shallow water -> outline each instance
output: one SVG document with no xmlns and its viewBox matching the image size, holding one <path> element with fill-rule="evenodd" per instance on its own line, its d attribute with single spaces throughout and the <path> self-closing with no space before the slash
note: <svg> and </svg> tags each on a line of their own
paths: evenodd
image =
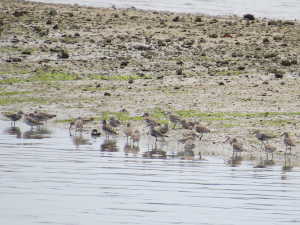
<svg viewBox="0 0 300 225">
<path fill-rule="evenodd" d="M 32 1 L 52 3 L 75 4 L 100 7 L 110 7 L 114 5 L 118 8 L 126 8 L 134 6 L 139 9 L 165 11 L 176 12 L 195 13 L 215 15 L 235 15 L 242 16 L 245 14 L 250 13 L 255 15 L 255 17 L 262 17 L 279 19 L 298 20 L 300 19 L 300 1 L 296 0 L 285 1 L 283 0 L 266 0 L 262 1 L 258 0 L 243 1 L 233 0 L 165 0 L 111 0 L 107 1 L 99 0 L 29 0 Z"/>
<path fill-rule="evenodd" d="M 299 209 L 300 205 L 300 169 L 296 159 L 277 156 L 272 160 L 247 160 L 245 154 L 235 158 L 209 156 L 210 149 L 204 150 L 201 161 L 195 150 L 195 157 L 192 153 L 176 158 L 177 152 L 172 153 L 172 145 L 158 143 L 156 151 L 152 151 L 153 143 L 146 140 L 140 143 L 139 148 L 132 148 L 126 144 L 126 139 L 120 136 L 109 142 L 102 137 L 93 140 L 86 132 L 81 137 L 70 136 L 68 130 L 45 128 L 37 133 L 22 122 L 17 122 L 15 128 L 10 127 L 10 121 L 0 121 L 0 152 L 1 156 L 0 171 L 0 224 L 102 224 L 241 224 L 275 224 L 300 223 Z"/>
</svg>

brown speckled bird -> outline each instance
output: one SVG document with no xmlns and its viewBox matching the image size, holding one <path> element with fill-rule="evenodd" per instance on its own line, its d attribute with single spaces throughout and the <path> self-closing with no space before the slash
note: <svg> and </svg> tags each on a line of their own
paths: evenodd
<svg viewBox="0 0 300 225">
<path fill-rule="evenodd" d="M 245 149 L 244 149 L 243 145 L 239 142 L 238 142 L 236 138 L 233 138 L 232 140 L 232 144 L 233 150 L 237 155 L 238 151 L 240 153 L 244 151 L 248 151 Z"/>
<path fill-rule="evenodd" d="M 295 145 L 292 139 L 290 138 L 288 133 L 286 132 L 285 132 L 280 136 L 284 136 L 284 137 L 283 141 L 286 146 L 286 152 L 289 146 L 290 150 L 291 153 L 291 147 L 294 146 L 295 146 Z"/>
<path fill-rule="evenodd" d="M 170 121 L 174 123 L 174 125 L 173 129 L 175 129 L 176 125 L 176 123 L 180 122 L 179 123 L 183 120 L 179 117 L 180 116 L 175 115 L 170 112 L 167 112 L 168 116 Z"/>
<path fill-rule="evenodd" d="M 263 141 L 267 141 L 275 137 L 273 136 L 262 133 L 261 134 L 259 130 L 257 130 L 252 134 L 255 134 L 257 139 L 261 141 L 262 141 L 261 148 L 263 144 Z"/>
<path fill-rule="evenodd" d="M 271 153 L 272 155 L 272 160 L 273 158 L 273 152 L 276 151 L 276 148 L 270 144 L 269 143 L 265 143 L 264 146 L 265 151 L 267 154 L 267 159 L 268 157 L 268 153 Z"/>
<path fill-rule="evenodd" d="M 161 126 L 154 118 L 150 117 L 149 113 L 145 113 L 140 117 L 144 117 L 144 120 L 147 125 L 149 125 L 151 123 L 155 126 Z"/>
<path fill-rule="evenodd" d="M 102 129 L 106 136 L 106 138 L 110 139 L 109 138 L 109 136 L 112 135 L 117 135 L 117 134 L 109 124 L 107 124 L 107 122 L 104 118 L 102 121 Z"/>
<path fill-rule="evenodd" d="M 203 126 L 202 126 L 197 123 L 197 125 L 195 127 L 195 131 L 201 134 L 201 137 L 199 139 L 201 140 L 203 136 L 204 133 L 210 133 L 211 131 L 207 128 Z"/>
<path fill-rule="evenodd" d="M 3 113 L 3 117 L 4 116 L 12 121 L 11 123 L 11 127 L 13 123 L 15 127 L 15 121 L 17 121 L 21 119 L 23 114 L 23 112 L 21 111 L 16 112 L 18 113 Z"/>
<path fill-rule="evenodd" d="M 154 124 L 153 123 L 149 123 L 149 133 L 154 137 L 155 137 L 157 143 L 157 139 L 158 137 L 162 138 L 163 141 L 164 139 L 164 137 L 168 137 L 168 136 L 163 134 L 159 131 L 154 128 Z"/>
</svg>

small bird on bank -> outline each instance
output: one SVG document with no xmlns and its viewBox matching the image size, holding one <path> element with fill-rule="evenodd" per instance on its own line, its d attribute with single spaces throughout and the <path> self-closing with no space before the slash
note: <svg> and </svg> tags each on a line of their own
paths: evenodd
<svg viewBox="0 0 300 225">
<path fill-rule="evenodd" d="M 78 130 L 81 132 L 82 132 L 83 128 L 83 124 L 84 124 L 82 119 L 80 118 L 82 117 L 78 117 L 75 121 L 74 123 L 75 129 L 75 135 Z"/>
<path fill-rule="evenodd" d="M 179 123 L 183 120 L 179 117 L 180 116 L 175 115 L 170 112 L 167 112 L 168 116 L 170 121 L 174 123 L 174 125 L 173 129 L 175 129 L 176 125 L 176 123 L 180 122 Z"/>
<path fill-rule="evenodd" d="M 261 148 L 263 144 L 263 141 L 267 141 L 268 144 L 268 140 L 275 138 L 274 136 L 265 134 L 264 133 L 260 133 L 260 132 L 261 131 L 257 130 L 252 134 L 255 134 L 257 139 L 261 141 L 262 141 Z"/>
<path fill-rule="evenodd" d="M 21 111 L 16 112 L 18 113 L 3 113 L 4 116 L 12 121 L 11 123 L 11 127 L 13 123 L 15 127 L 15 122 L 21 119 L 23 114 L 23 112 Z"/>
<path fill-rule="evenodd" d="M 109 136 L 112 135 L 117 135 L 117 134 L 113 129 L 107 122 L 106 119 L 103 119 L 102 122 L 102 129 L 106 136 L 106 138 L 110 139 L 109 138 Z"/>
<path fill-rule="evenodd" d="M 45 121 L 47 121 L 49 118 L 41 114 L 35 113 L 30 113 L 29 116 L 42 123 Z"/>
<path fill-rule="evenodd" d="M 126 137 L 127 137 L 127 141 L 128 141 L 128 137 L 130 137 L 133 132 L 133 130 L 130 124 L 131 123 L 127 123 L 127 125 L 124 129 L 123 131 Z"/>
<path fill-rule="evenodd" d="M 222 143 L 226 143 L 227 142 L 232 146 L 234 139 L 237 140 L 236 138 L 232 138 L 228 136 L 226 136 L 226 140 Z M 240 142 L 239 141 L 239 143 L 240 143 Z M 242 144 L 242 143 L 241 142 L 241 144 Z"/>
<path fill-rule="evenodd" d="M 156 142 L 155 140 L 156 143 L 157 141 L 158 136 L 159 137 L 163 139 L 161 140 L 164 140 L 164 137 L 168 137 L 167 135 L 163 134 L 159 131 L 154 128 L 154 124 L 153 123 L 149 123 L 149 125 L 147 125 L 149 128 L 149 133 L 154 137 L 155 137 Z"/>
<path fill-rule="evenodd" d="M 194 122 L 187 122 L 185 119 L 181 121 L 179 125 L 183 125 L 181 126 L 185 129 L 189 129 L 189 127 L 193 127 L 192 128 L 196 125 L 195 124 Z"/>
<path fill-rule="evenodd" d="M 194 133 L 193 132 L 190 136 L 186 136 L 178 140 L 178 142 L 183 144 L 187 141 L 186 140 L 190 139 L 194 141 L 195 141 L 197 136 L 199 139 L 199 136 L 198 136 Z"/>
<path fill-rule="evenodd" d="M 183 138 L 184 137 L 193 135 L 194 134 L 195 134 L 193 130 L 193 127 L 191 126 L 188 128 L 189 129 L 183 132 L 182 133 Z"/>
<path fill-rule="evenodd" d="M 268 157 L 268 153 L 271 153 L 272 155 L 272 160 L 273 158 L 273 152 L 276 151 L 276 148 L 270 144 L 269 143 L 265 143 L 264 146 L 265 151 L 267 154 L 267 159 Z"/>
<path fill-rule="evenodd" d="M 199 140 L 203 139 L 202 138 L 204 133 L 210 133 L 211 131 L 207 128 L 203 126 L 199 125 L 199 123 L 197 123 L 195 127 L 195 131 L 201 134 L 201 138 L 200 136 Z"/>
<path fill-rule="evenodd" d="M 109 121 L 109 125 L 115 129 L 113 130 L 117 130 L 117 128 L 121 123 L 121 122 L 113 117 L 111 117 Z"/>
<path fill-rule="evenodd" d="M 40 126 L 44 124 L 40 122 L 28 115 L 23 114 L 24 116 L 24 121 L 27 125 L 31 126 L 31 128 L 32 130 L 34 126 Z"/>
<path fill-rule="evenodd" d="M 139 143 L 141 136 L 138 130 L 136 130 L 132 133 L 131 134 L 131 139 L 133 143 L 133 147 L 134 145 L 134 143 L 137 142 L 139 146 Z"/>
<path fill-rule="evenodd" d="M 291 147 L 295 146 L 295 145 L 293 141 L 289 136 L 290 135 L 286 132 L 285 132 L 280 136 L 284 136 L 284 137 L 283 141 L 286 146 L 286 152 L 289 146 L 290 149 L 290 153 L 291 151 Z"/>
<path fill-rule="evenodd" d="M 155 126 L 160 126 L 162 125 L 158 123 L 154 118 L 150 117 L 149 113 L 145 113 L 140 117 L 144 117 L 144 120 L 147 125 L 149 125 L 151 123 Z"/>
<path fill-rule="evenodd" d="M 159 131 L 163 134 L 165 134 L 169 131 L 168 124 L 169 123 L 165 123 L 164 126 L 159 129 Z"/>
<path fill-rule="evenodd" d="M 184 149 L 187 151 L 193 150 L 195 147 L 195 141 L 191 139 L 187 139 L 184 144 Z"/>
<path fill-rule="evenodd" d="M 239 142 L 238 142 L 236 138 L 233 138 L 232 141 L 233 153 L 234 151 L 237 155 L 238 151 L 240 153 L 244 151 L 248 151 L 245 149 L 244 149 L 243 145 Z"/>
<path fill-rule="evenodd" d="M 80 116 L 81 121 L 82 119 L 83 124 L 85 124 L 93 121 L 95 119 L 93 118 L 81 118 Z M 69 131 L 73 125 L 74 127 L 74 124 L 77 119 L 73 120 L 71 123 L 70 121 L 70 124 Z"/>
<path fill-rule="evenodd" d="M 44 118 L 40 121 L 38 122 L 44 122 L 44 120 L 47 124 L 47 120 L 49 120 L 57 116 L 53 114 L 49 114 L 45 112 L 35 111 L 34 110 L 34 114 L 38 115 L 36 116 L 41 116 L 41 118 Z"/>
</svg>

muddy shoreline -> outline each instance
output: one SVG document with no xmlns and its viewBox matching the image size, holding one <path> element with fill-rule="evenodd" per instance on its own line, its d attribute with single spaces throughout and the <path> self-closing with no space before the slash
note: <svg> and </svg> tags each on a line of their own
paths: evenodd
<svg viewBox="0 0 300 225">
<path fill-rule="evenodd" d="M 70 121 L 78 116 L 95 117 L 95 122 L 86 125 L 85 129 L 100 128 L 100 119 L 115 116 L 122 120 L 124 125 L 129 122 L 141 130 L 142 134 L 146 136 L 147 129 L 140 117 L 144 112 L 148 112 L 162 123 L 168 122 L 167 111 L 171 111 L 185 119 L 199 122 L 209 128 L 213 133 L 204 135 L 204 143 L 210 147 L 225 140 L 225 135 L 236 136 L 245 142 L 245 146 L 252 151 L 258 151 L 260 143 L 252 134 L 255 129 L 278 136 L 272 143 L 280 149 L 285 149 L 280 136 L 283 132 L 289 132 L 296 143 L 300 134 L 298 130 L 300 85 L 299 80 L 299 22 L 258 18 L 252 20 L 235 16 L 217 16 L 153 11 L 148 10 L 104 8 L 5 0 L 0 2 L 0 49 L 0 112 L 6 112 L 43 110 L 57 115 L 57 119 L 48 122 L 47 126 L 68 127 Z M 172 132 L 172 139 L 176 139 L 183 130 L 179 129 Z"/>
</svg>

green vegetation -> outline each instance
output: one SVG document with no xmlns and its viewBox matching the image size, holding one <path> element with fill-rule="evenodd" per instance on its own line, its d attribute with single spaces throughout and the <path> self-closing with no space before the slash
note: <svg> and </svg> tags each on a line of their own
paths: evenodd
<svg viewBox="0 0 300 225">
<path fill-rule="evenodd" d="M 65 119 L 63 120 L 56 120 L 53 122 L 58 123 L 69 123 L 73 121 L 75 119 Z"/>
<path fill-rule="evenodd" d="M 27 102 L 42 103 L 46 103 L 46 99 L 42 98 L 33 98 L 25 97 L 23 98 L 1 98 L 0 100 L 0 104 L 3 105 L 18 103 L 23 102 Z"/>
</svg>

